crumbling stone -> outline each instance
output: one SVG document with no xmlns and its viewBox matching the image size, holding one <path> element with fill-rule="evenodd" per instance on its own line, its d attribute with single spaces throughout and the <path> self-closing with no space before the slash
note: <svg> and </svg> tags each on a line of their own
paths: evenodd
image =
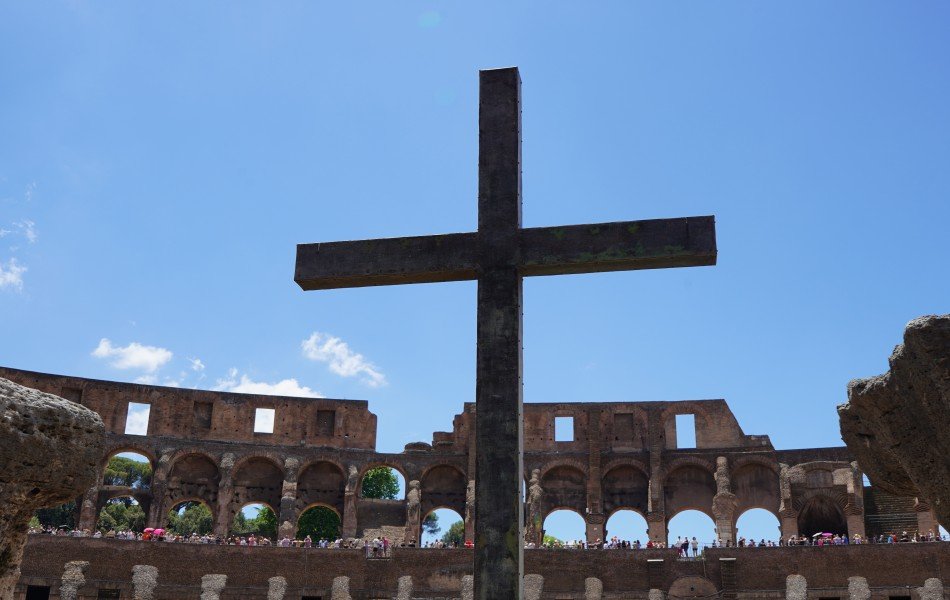
<svg viewBox="0 0 950 600">
<path fill-rule="evenodd" d="M 155 588 L 157 587 L 158 571 L 156 567 L 149 565 L 133 565 L 132 570 L 133 594 L 133 600 L 153 600 Z"/>
<path fill-rule="evenodd" d="M 331 591 L 331 600 L 352 600 L 349 591 L 349 577 L 345 576 L 340 576 L 333 579 Z"/>
<path fill-rule="evenodd" d="M 0 377 L 0 600 L 11 600 L 17 580 L 30 517 L 40 508 L 59 505 L 81 495 L 96 482 L 103 451 L 104 427 L 99 416 L 87 408 L 59 397 L 16 384 Z"/>
<path fill-rule="evenodd" d="M 287 588 L 287 580 L 281 576 L 275 576 L 268 579 L 268 591 L 267 600 L 283 600 L 285 596 Z"/>
<path fill-rule="evenodd" d="M 220 600 L 220 595 L 226 585 L 227 579 L 227 575 L 221 574 L 209 574 L 203 576 L 201 580 L 201 593 L 200 600 Z"/>
<path fill-rule="evenodd" d="M 593 577 L 585 578 L 585 600 L 601 600 L 603 595 L 603 585 L 600 579 Z"/>
<path fill-rule="evenodd" d="M 474 600 L 474 577 L 470 575 L 466 575 L 462 577 L 461 584 L 461 600 Z"/>
<path fill-rule="evenodd" d="M 664 600 L 665 595 L 663 591 L 659 589 L 655 588 L 650 588 L 648 595 L 648 600 Z"/>
<path fill-rule="evenodd" d="M 786 600 L 807 600 L 807 581 L 805 577 L 801 575 L 793 574 L 786 577 Z"/>
<path fill-rule="evenodd" d="M 853 576 L 848 578 L 848 586 L 849 600 L 869 600 L 871 596 L 870 589 L 866 578 L 858 576 Z"/>
<path fill-rule="evenodd" d="M 413 582 L 411 576 L 401 576 L 397 582 L 397 600 L 411 600 L 413 589 Z"/>
<path fill-rule="evenodd" d="M 848 384 L 848 403 L 838 407 L 842 437 L 873 484 L 895 495 L 921 497 L 932 507 L 939 522 L 946 527 L 950 527 L 950 463 L 945 458 L 950 455 L 950 369 L 950 315 L 920 317 L 910 322 L 904 331 L 904 343 L 896 347 L 889 360 L 890 370 L 883 375 L 852 381 Z"/>
<path fill-rule="evenodd" d="M 918 595 L 920 600 L 944 600 L 944 587 L 942 581 L 937 578 L 930 578 L 925 581 L 924 586 L 917 588 Z"/>
<path fill-rule="evenodd" d="M 539 574 L 525 574 L 523 580 L 523 595 L 525 600 L 540 600 L 543 589 L 544 581 L 544 577 Z"/>
<path fill-rule="evenodd" d="M 72 561 L 66 563 L 62 577 L 59 593 L 60 600 L 77 600 L 78 596 L 78 590 L 85 585 L 85 578 L 84 574 L 90 563 L 87 561 Z"/>
</svg>

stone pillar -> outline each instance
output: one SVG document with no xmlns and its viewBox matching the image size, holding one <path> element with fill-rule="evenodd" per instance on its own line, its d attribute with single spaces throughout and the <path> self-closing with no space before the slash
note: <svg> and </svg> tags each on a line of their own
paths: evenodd
<svg viewBox="0 0 950 600">
<path fill-rule="evenodd" d="M 466 499 L 464 521 L 464 541 L 474 541 L 475 511 L 475 479 L 469 479 L 466 490 Z"/>
<path fill-rule="evenodd" d="M 344 493 L 344 503 L 343 512 L 341 520 L 341 537 L 347 539 L 356 537 L 357 525 L 357 490 L 359 486 L 359 469 L 354 465 L 349 465 Z"/>
<path fill-rule="evenodd" d="M 667 537 L 668 533 L 667 524 L 665 513 L 661 512 L 650 512 L 647 516 L 648 533 L 649 539 L 655 543 L 661 541 L 664 545 L 668 542 Z"/>
<path fill-rule="evenodd" d="M 863 511 L 857 512 L 849 506 L 846 509 L 846 519 L 848 538 L 853 539 L 859 534 L 862 538 L 866 538 L 864 515 Z"/>
<path fill-rule="evenodd" d="M 77 600 L 79 589 L 85 585 L 85 579 L 84 574 L 90 563 L 87 561 L 70 561 L 65 564 L 64 571 L 61 580 L 59 595 L 60 600 Z"/>
<path fill-rule="evenodd" d="M 164 528 L 167 523 L 167 516 L 165 512 L 173 507 L 166 507 L 167 479 L 171 466 L 172 450 L 162 450 L 153 472 L 150 487 L 152 498 L 150 508 L 146 515 L 146 527 L 159 528 Z"/>
<path fill-rule="evenodd" d="M 466 575 L 462 577 L 461 584 L 461 596 L 460 600 L 474 600 L 474 577 L 470 575 Z"/>
<path fill-rule="evenodd" d="M 603 514 L 589 514 L 585 520 L 586 526 L 586 537 L 588 544 L 593 544 L 599 541 L 604 543 L 605 527 L 605 518 Z"/>
<path fill-rule="evenodd" d="M 801 575 L 793 574 L 786 577 L 786 600 L 807 600 L 807 581 L 805 577 Z"/>
<path fill-rule="evenodd" d="M 665 596 L 664 591 L 656 588 L 651 588 L 648 593 L 648 600 L 664 600 Z"/>
<path fill-rule="evenodd" d="M 331 600 L 352 600 L 349 591 L 349 577 L 345 576 L 340 576 L 333 579 L 331 591 Z"/>
<path fill-rule="evenodd" d="M 56 396 L 18 385 L 0 377 L 0 600 L 12 600 L 14 587 L 19 579 L 20 563 L 27 538 L 28 522 L 37 509 L 56 505 L 72 500 L 96 483 L 103 452 L 104 426 L 99 416 L 87 408 Z"/>
<path fill-rule="evenodd" d="M 412 576 L 403 576 L 398 578 L 396 600 L 412 600 L 413 586 Z"/>
<path fill-rule="evenodd" d="M 916 498 L 915 509 L 919 534 L 923 535 L 932 532 L 936 535 L 939 535 L 939 529 L 935 514 L 931 509 L 930 505 Z"/>
<path fill-rule="evenodd" d="M 421 524 L 421 497 L 420 482 L 414 479 L 408 483 L 408 489 L 406 497 L 407 503 L 406 530 L 405 539 L 407 543 L 415 541 L 417 546 L 420 540 Z"/>
<path fill-rule="evenodd" d="M 283 600 L 285 596 L 287 588 L 287 582 L 285 578 L 281 576 L 275 576 L 268 579 L 268 589 L 267 600 Z"/>
<path fill-rule="evenodd" d="M 288 457 L 284 462 L 284 477 L 278 519 L 278 539 L 285 537 L 292 539 L 296 537 L 297 523 L 296 503 L 297 499 L 297 479 L 299 467 L 299 460 L 293 457 Z"/>
<path fill-rule="evenodd" d="M 235 457 L 233 453 L 225 453 L 222 457 L 219 470 L 220 474 L 219 486 L 217 500 L 217 507 L 214 509 L 215 513 L 214 534 L 225 539 L 229 535 L 232 517 L 231 512 L 231 505 L 233 498 L 233 489 L 232 472 L 235 461 Z"/>
<path fill-rule="evenodd" d="M 797 512 L 793 511 L 783 511 L 779 513 L 780 515 L 780 527 L 782 538 L 787 541 L 792 536 L 798 536 L 799 532 L 797 518 Z"/>
<path fill-rule="evenodd" d="M 603 594 L 603 585 L 601 580 L 593 577 L 585 578 L 585 600 L 602 600 Z"/>
<path fill-rule="evenodd" d="M 941 580 L 937 578 L 930 578 L 925 581 L 924 586 L 917 589 L 919 600 L 944 600 L 944 587 Z"/>
<path fill-rule="evenodd" d="M 220 600 L 220 595 L 226 585 L 227 579 L 227 575 L 221 574 L 209 574 L 203 576 L 201 580 L 201 591 L 200 600 Z"/>
<path fill-rule="evenodd" d="M 853 576 L 848 578 L 848 586 L 849 600 L 870 600 L 871 594 L 866 578 L 858 576 Z"/>
<path fill-rule="evenodd" d="M 76 528 L 83 530 L 94 531 L 96 527 L 99 508 L 99 486 L 97 483 L 85 491 L 80 501 L 79 520 Z M 99 481 L 101 482 L 102 472 L 98 469 L 96 474 Z"/>
<path fill-rule="evenodd" d="M 159 572 L 156 567 L 149 565 L 134 565 L 132 568 L 133 600 L 153 600 Z"/>
<path fill-rule="evenodd" d="M 715 479 L 717 486 L 717 493 L 714 497 L 711 509 L 715 519 L 717 537 L 725 544 L 736 542 L 735 523 L 736 519 L 735 512 L 737 504 L 737 498 L 731 491 L 731 478 L 727 458 L 720 456 L 717 460 L 717 467 L 715 475 Z"/>
<path fill-rule="evenodd" d="M 539 574 L 526 574 L 523 579 L 523 584 L 524 600 L 540 600 L 543 589 L 544 577 Z"/>
</svg>

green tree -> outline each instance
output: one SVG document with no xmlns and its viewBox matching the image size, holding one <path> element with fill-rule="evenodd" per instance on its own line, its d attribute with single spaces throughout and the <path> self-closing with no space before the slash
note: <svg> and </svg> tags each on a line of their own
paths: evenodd
<svg viewBox="0 0 950 600">
<path fill-rule="evenodd" d="M 177 535 L 190 535 L 194 533 L 201 535 L 211 533 L 213 522 L 211 510 L 202 502 L 185 502 L 169 512 L 168 531 Z"/>
<path fill-rule="evenodd" d="M 448 545 L 453 545 L 462 546 L 464 543 L 464 531 L 465 529 L 463 521 L 457 521 L 451 525 L 441 538 L 442 542 Z"/>
<path fill-rule="evenodd" d="M 239 510 L 232 523 L 231 533 L 237 535 L 245 535 L 250 533 L 254 530 L 251 529 L 250 522 L 244 514 L 243 510 Z"/>
<path fill-rule="evenodd" d="M 109 460 L 104 472 L 103 484 L 107 485 L 131 487 L 137 489 L 148 489 L 151 483 L 152 469 L 150 463 L 137 461 L 126 457 L 112 456 Z"/>
<path fill-rule="evenodd" d="M 102 532 L 128 530 L 141 532 L 145 525 L 145 515 L 142 507 L 129 498 L 116 498 L 108 501 L 100 512 L 97 524 L 97 529 Z"/>
<path fill-rule="evenodd" d="M 75 527 L 75 520 L 76 502 L 69 502 L 58 507 L 41 509 L 36 512 L 36 516 L 38 520 L 43 526 L 57 528 L 63 526 L 70 528 Z"/>
<path fill-rule="evenodd" d="M 395 499 L 399 491 L 399 486 L 397 478 L 392 468 L 388 467 L 376 467 L 368 471 L 363 479 L 361 489 L 362 498 L 387 499 Z"/>
<path fill-rule="evenodd" d="M 543 546 L 559 546 L 563 545 L 562 540 L 551 535 L 544 534 L 542 542 Z"/>
<path fill-rule="evenodd" d="M 427 515 L 422 524 L 422 531 L 423 535 L 427 534 L 432 535 L 436 535 L 441 529 L 438 522 L 439 516 L 434 512 Z"/>
<path fill-rule="evenodd" d="M 332 510 L 324 506 L 316 506 L 305 511 L 300 517 L 298 521 L 298 527 L 296 535 L 297 539 L 302 539 L 309 535 L 314 542 L 321 539 L 334 540 L 339 538 L 340 522 L 339 516 Z"/>
<path fill-rule="evenodd" d="M 248 519 L 242 510 L 237 513 L 232 524 L 231 533 L 238 535 L 247 535 L 254 534 L 257 536 L 264 536 L 272 539 L 276 538 L 277 530 L 277 517 L 271 509 L 266 506 L 261 506 L 254 517 Z"/>
</svg>

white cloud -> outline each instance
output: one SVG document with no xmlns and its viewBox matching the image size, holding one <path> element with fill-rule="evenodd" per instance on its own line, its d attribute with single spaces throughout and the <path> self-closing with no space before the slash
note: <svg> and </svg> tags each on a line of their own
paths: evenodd
<svg viewBox="0 0 950 600">
<path fill-rule="evenodd" d="M 153 375 L 143 375 L 134 379 L 134 383 L 142 384 L 147 385 L 152 385 L 156 384 L 158 380 L 157 376 Z"/>
<path fill-rule="evenodd" d="M 190 358 L 187 360 L 191 363 L 191 368 L 193 371 L 200 372 L 204 370 L 205 366 L 201 360 L 197 358 Z"/>
<path fill-rule="evenodd" d="M 230 369 L 226 378 L 217 380 L 216 390 L 241 393 L 303 397 L 324 397 L 322 394 L 306 386 L 301 386 L 295 378 L 284 379 L 275 383 L 257 382 L 252 380 L 245 374 L 240 374 L 236 368 Z"/>
<path fill-rule="evenodd" d="M 5 266 L 0 261 L 0 290 L 8 287 L 16 290 L 21 291 L 23 287 L 23 281 L 22 274 L 27 271 L 27 268 L 20 265 L 15 258 L 10 258 Z"/>
<path fill-rule="evenodd" d="M 379 387 L 387 383 L 385 377 L 373 364 L 369 362 L 360 354 L 352 351 L 345 342 L 338 338 L 325 333 L 315 332 L 300 344 L 305 357 L 315 361 L 327 363 L 330 370 L 343 377 L 350 377 L 362 375 L 362 382 L 371 387 Z"/>
<path fill-rule="evenodd" d="M 19 228 L 22 233 L 31 244 L 36 242 L 38 235 L 35 228 L 35 223 L 28 219 L 24 219 L 14 224 Z"/>
<path fill-rule="evenodd" d="M 114 359 L 110 364 L 114 367 L 120 369 L 141 369 L 149 373 L 153 373 L 165 364 L 169 362 L 173 356 L 172 352 L 164 348 L 144 345 L 134 342 L 124 347 L 113 346 L 110 340 L 102 338 L 98 346 L 92 353 L 93 357 Z"/>
</svg>

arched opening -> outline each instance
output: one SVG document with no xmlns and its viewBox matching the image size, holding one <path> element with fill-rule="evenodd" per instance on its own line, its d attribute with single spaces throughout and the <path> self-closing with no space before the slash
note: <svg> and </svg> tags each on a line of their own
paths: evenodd
<svg viewBox="0 0 950 600">
<path fill-rule="evenodd" d="M 631 465 L 622 465 L 613 468 L 603 476 L 603 503 L 605 512 L 610 513 L 619 508 L 628 508 L 636 510 L 642 514 L 646 513 L 648 508 L 649 480 L 646 474 L 638 468 Z"/>
<path fill-rule="evenodd" d="M 632 548 L 634 542 L 640 542 L 640 546 L 644 547 L 648 539 L 648 525 L 646 520 L 638 511 L 627 509 L 621 509 L 614 512 L 606 522 L 605 531 L 605 542 L 616 546 L 620 542 L 628 542 Z"/>
<path fill-rule="evenodd" d="M 153 469 L 151 460 L 143 454 L 132 451 L 122 451 L 110 455 L 105 466 L 103 474 L 103 485 L 106 486 L 127 488 L 131 490 L 139 490 L 146 491 L 150 489 Z"/>
<path fill-rule="evenodd" d="M 676 514 L 684 510 L 706 510 L 712 506 L 714 497 L 717 491 L 716 483 L 711 472 L 705 468 L 695 464 L 686 464 L 671 471 L 666 478 L 664 485 L 665 507 L 667 514 Z M 671 538 L 675 540 L 675 535 Z"/>
<path fill-rule="evenodd" d="M 707 578 L 698 576 L 686 576 L 675 580 L 669 590 L 668 597 L 673 598 L 710 598 L 719 596 L 719 591 L 715 584 Z"/>
<path fill-rule="evenodd" d="M 431 468 L 425 472 L 420 482 L 421 502 L 421 510 L 424 515 L 437 508 L 448 508 L 460 515 L 464 513 L 465 509 L 467 478 L 458 468 L 446 465 L 440 465 Z"/>
<path fill-rule="evenodd" d="M 776 515 L 766 509 L 754 508 L 741 513 L 736 523 L 736 532 L 737 540 L 743 538 L 754 541 L 757 546 L 765 542 L 777 542 L 781 536 L 779 520 Z"/>
<path fill-rule="evenodd" d="M 369 468 L 361 478 L 359 495 L 361 498 L 389 500 L 404 499 L 406 492 L 406 482 L 404 474 L 397 469 L 386 465 Z"/>
<path fill-rule="evenodd" d="M 200 536 L 210 534 L 213 530 L 213 514 L 209 506 L 201 501 L 194 500 L 180 502 L 171 508 L 167 516 L 167 525 L 165 529 L 169 534 L 177 536 L 190 536 L 196 534 Z"/>
<path fill-rule="evenodd" d="M 283 473 L 281 468 L 269 458 L 261 457 L 253 457 L 240 464 L 235 471 L 233 478 L 233 495 L 232 506 L 245 506 L 250 503 L 259 504 L 265 504 L 271 507 L 279 506 L 283 484 Z"/>
<path fill-rule="evenodd" d="M 98 516 L 96 528 L 100 533 L 112 535 L 124 532 L 141 533 L 145 527 L 146 515 L 139 503 L 131 496 L 119 496 L 108 499 L 101 509 Z"/>
<path fill-rule="evenodd" d="M 220 475 L 217 467 L 210 457 L 202 454 L 188 454 L 177 459 L 172 466 L 169 474 L 166 494 L 169 501 L 175 504 L 188 500 L 200 500 L 211 506 L 216 505 Z"/>
<path fill-rule="evenodd" d="M 799 534 L 811 537 L 816 533 L 847 534 L 847 525 L 843 512 L 830 497 L 823 495 L 815 495 L 806 501 L 799 512 L 798 520 Z"/>
<path fill-rule="evenodd" d="M 557 509 L 548 514 L 543 523 L 544 534 L 543 539 L 543 545 L 550 547 L 576 547 L 583 544 L 586 540 L 586 524 L 582 516 L 576 511 L 569 509 Z"/>
<path fill-rule="evenodd" d="M 938 535 L 940 535 L 941 540 L 945 540 L 950 541 L 950 535 L 947 530 L 943 526 L 939 525 L 938 526 Z"/>
<path fill-rule="evenodd" d="M 331 507 L 324 505 L 313 505 L 301 513 L 298 519 L 296 539 L 305 540 L 309 535 L 312 544 L 319 545 L 322 540 L 329 542 L 337 540 L 340 536 L 341 519 L 339 513 Z"/>
<path fill-rule="evenodd" d="M 267 503 L 253 502 L 243 506 L 236 513 L 231 525 L 230 531 L 231 535 L 246 539 L 250 542 L 252 535 L 255 539 L 266 538 L 273 540 L 277 538 L 277 517 L 274 511 Z"/>
<path fill-rule="evenodd" d="M 737 497 L 737 513 L 741 513 L 749 509 L 765 509 L 774 513 L 778 512 L 780 505 L 780 492 L 778 476 L 775 471 L 762 464 L 754 463 L 748 463 L 735 469 L 731 475 L 732 491 Z"/>
<path fill-rule="evenodd" d="M 696 538 L 699 551 L 711 545 L 717 538 L 715 523 L 711 517 L 705 513 L 698 510 L 688 509 L 678 513 L 668 522 L 668 547 L 674 547 L 679 542 L 686 540 L 691 543 Z M 692 556 L 692 546 L 690 545 L 690 553 Z"/>
<path fill-rule="evenodd" d="M 340 467 L 331 462 L 321 461 L 306 466 L 297 478 L 297 507 L 303 508 L 318 504 L 333 508 L 337 513 L 341 513 L 343 509 L 346 482 L 344 474 Z"/>
<path fill-rule="evenodd" d="M 555 509 L 570 509 L 575 511 L 579 514 L 584 514 L 587 507 L 586 501 L 587 495 L 587 483 L 585 473 L 576 467 L 566 465 L 559 465 L 550 469 L 542 476 L 540 484 L 544 492 L 542 503 L 542 513 Z"/>
<path fill-rule="evenodd" d="M 461 514 L 455 510 L 443 507 L 430 511 L 422 522 L 421 531 L 421 539 L 423 546 L 436 547 L 463 547 L 465 542 L 464 535 L 464 521 Z"/>
</svg>

